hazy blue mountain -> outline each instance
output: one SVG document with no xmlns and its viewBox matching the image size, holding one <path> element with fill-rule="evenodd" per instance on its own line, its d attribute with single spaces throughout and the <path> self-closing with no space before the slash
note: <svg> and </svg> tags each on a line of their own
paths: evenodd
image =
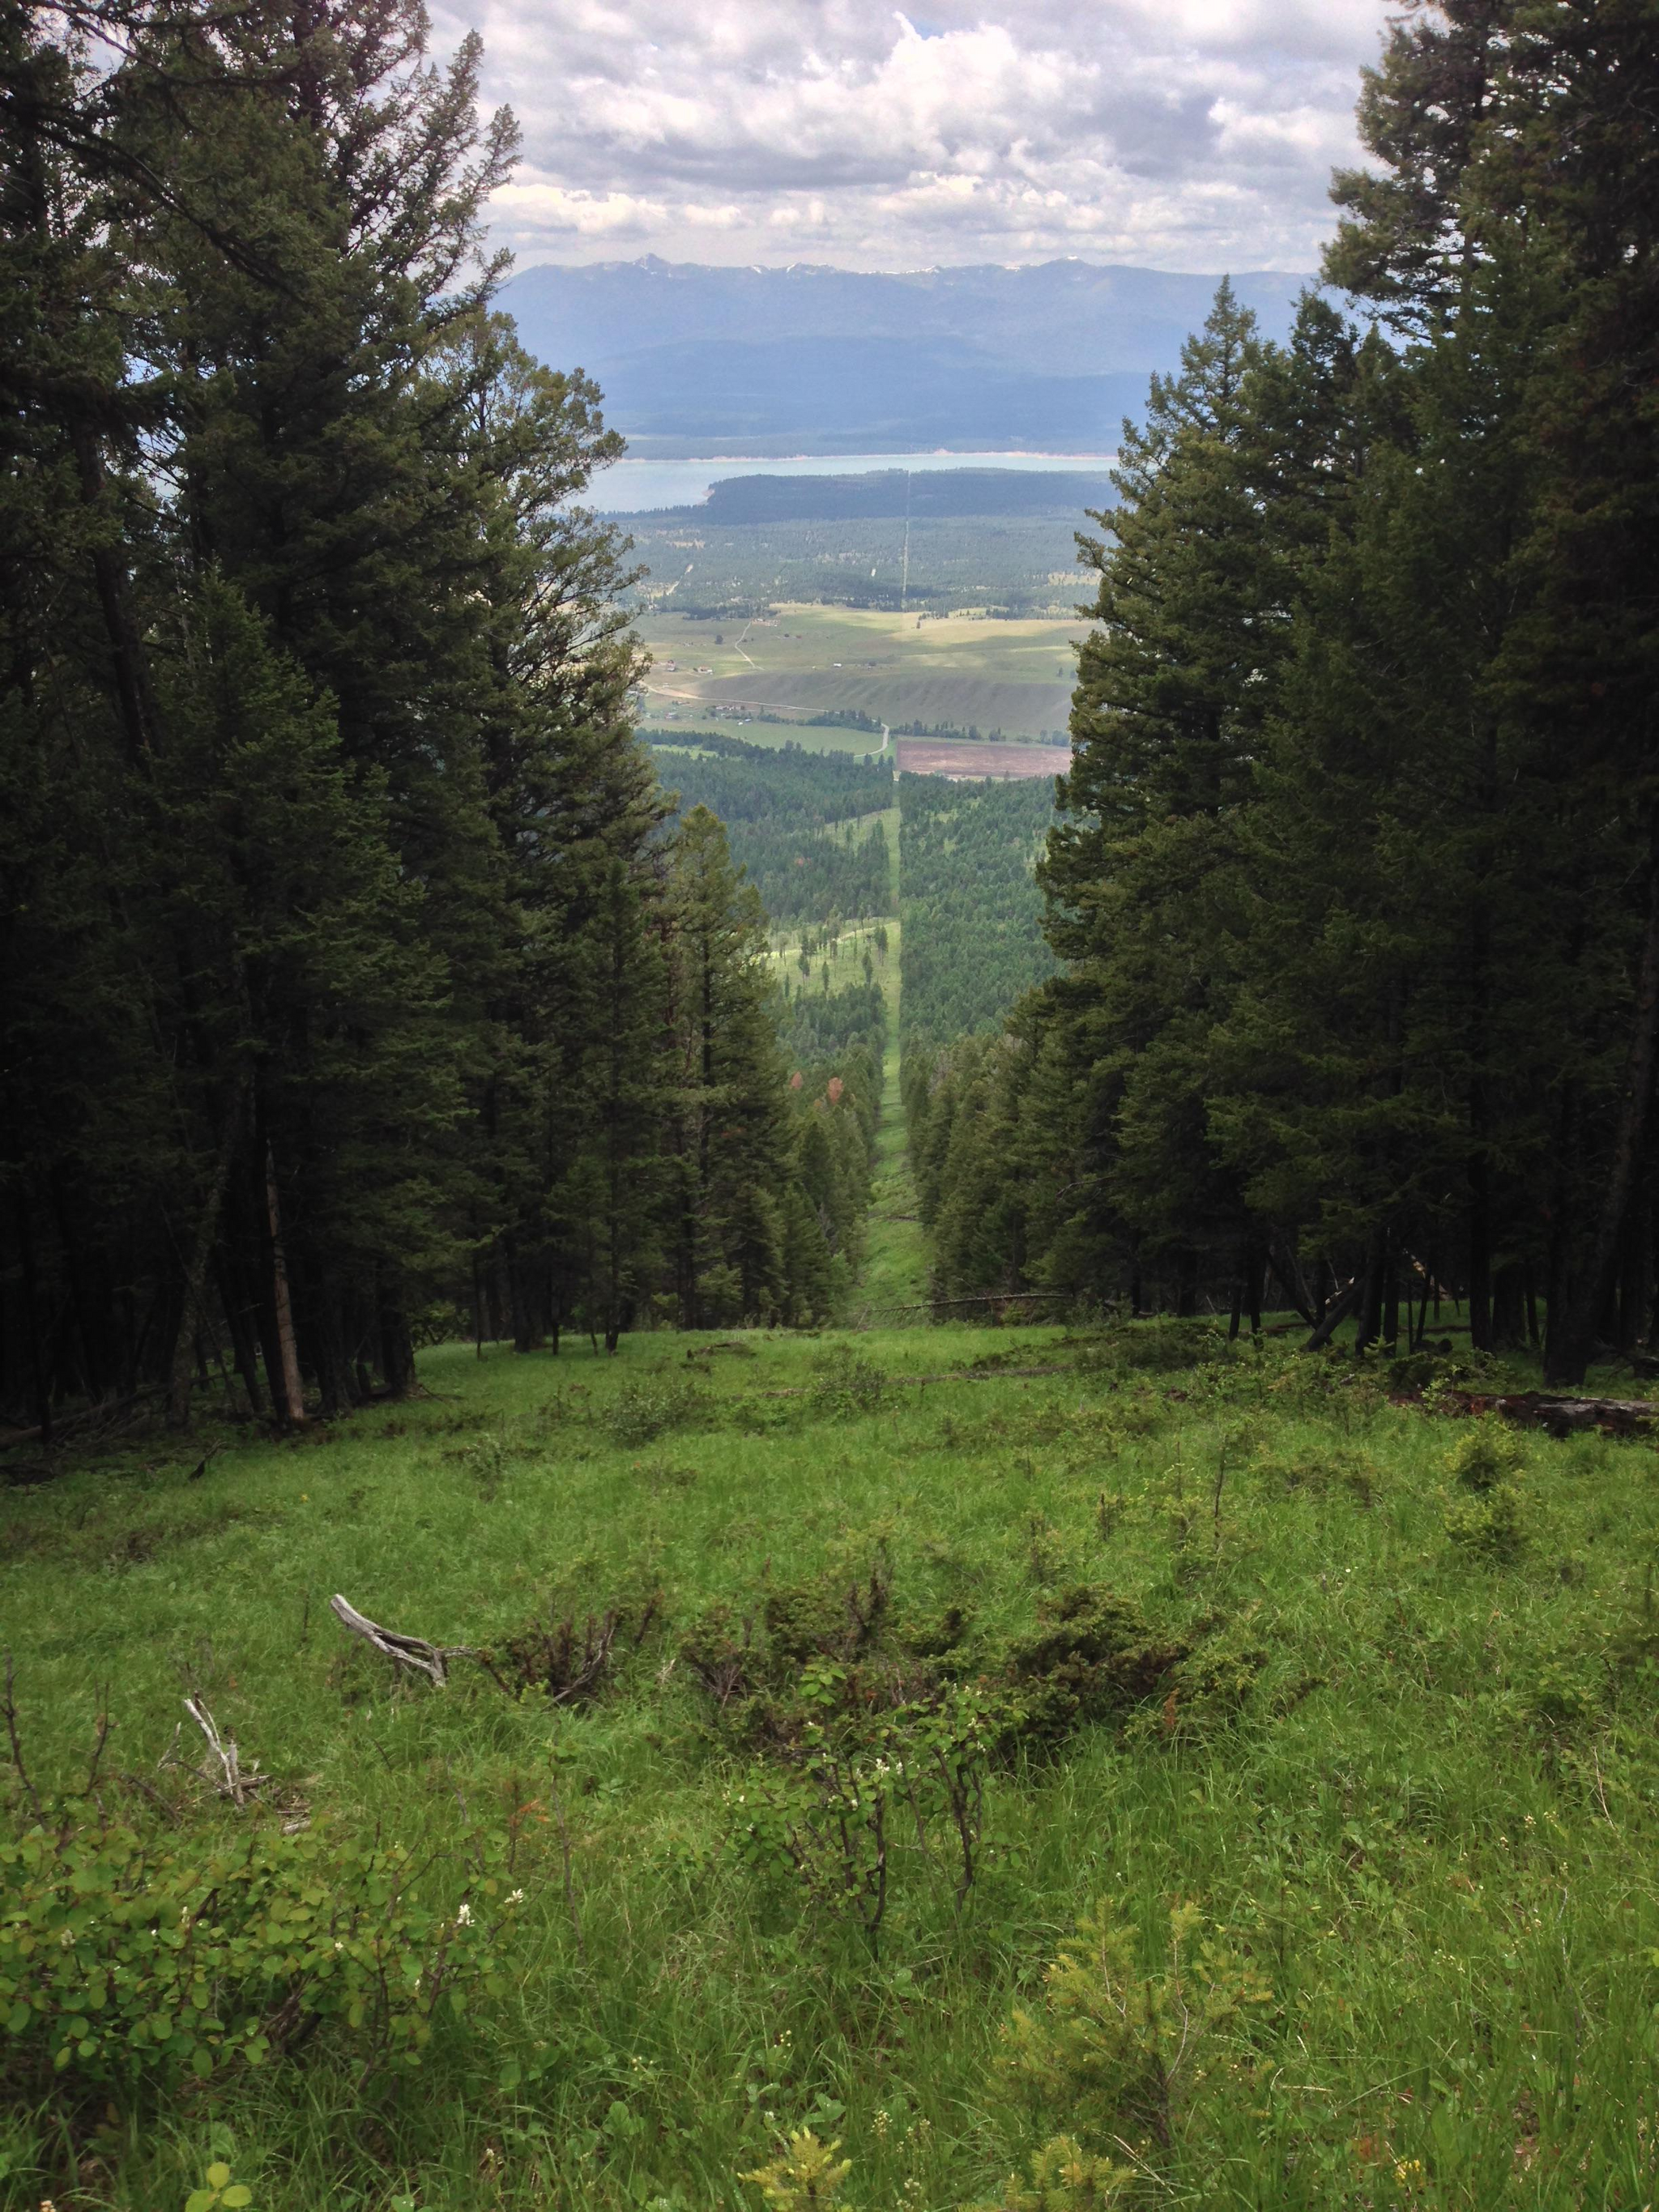
<svg viewBox="0 0 1659 2212">
<path fill-rule="evenodd" d="M 1148 373 L 1176 367 L 1182 341 L 1206 315 L 1219 278 L 1064 260 L 1018 267 L 965 266 L 888 276 L 811 266 L 731 269 L 670 264 L 651 256 L 638 262 L 528 268 L 511 281 L 503 299 L 530 349 L 554 367 L 583 367 L 598 378 L 606 395 L 606 415 L 639 454 L 873 451 L 931 447 L 1101 452 L 1115 445 L 1121 418 L 1143 404 Z M 1284 335 L 1307 275 L 1261 270 L 1234 276 L 1235 290 L 1257 313 L 1266 336 Z"/>
</svg>

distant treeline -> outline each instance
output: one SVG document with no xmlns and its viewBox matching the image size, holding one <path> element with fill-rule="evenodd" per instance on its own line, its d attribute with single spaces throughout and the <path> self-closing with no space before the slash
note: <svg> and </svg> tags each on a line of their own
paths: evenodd
<svg viewBox="0 0 1659 2212">
<path fill-rule="evenodd" d="M 1343 219 L 1326 264 L 1332 292 L 1365 298 L 1395 342 L 1308 299 L 1285 348 L 1265 345 L 1224 286 L 1176 379 L 1155 380 L 1145 428 L 1125 437 L 1113 542 L 1096 544 L 1098 624 L 1084 647 L 1073 714 L 1076 754 L 1041 872 L 1060 974 L 1024 1000 L 1003 1037 L 957 1049 L 914 1099 L 919 1180 L 949 1291 L 1046 1285 L 1085 1297 L 1256 1314 L 1268 1290 L 1327 1333 L 1352 1314 L 1360 1345 L 1421 1342 L 1442 1298 L 1459 1299 L 1476 1350 L 1542 1340 L 1547 1376 L 1576 1386 L 1597 1349 L 1651 1343 L 1659 1321 L 1659 52 L 1650 10 L 1449 3 L 1400 17 L 1359 111 L 1374 167 L 1337 177 Z"/>
<path fill-rule="evenodd" d="M 663 781 L 680 792 L 683 806 L 706 805 L 725 822 L 733 860 L 746 871 L 768 913 L 781 922 L 884 913 L 890 909 L 890 853 L 881 823 L 872 823 L 865 835 L 835 836 L 830 827 L 884 811 L 894 804 L 891 771 L 867 766 L 854 755 L 809 752 L 796 745 L 763 749 L 718 733 L 687 733 L 697 752 L 657 751 Z"/>
<path fill-rule="evenodd" d="M 896 611 L 900 606 L 940 614 L 964 606 L 1012 614 L 1072 611 L 1086 580 L 1077 572 L 1076 532 L 1088 526 L 1080 507 L 1057 514 L 914 519 L 908 526 L 908 579 L 905 558 L 907 526 L 902 517 L 716 525 L 696 509 L 690 519 L 665 521 L 660 514 L 628 518 L 635 556 L 650 573 L 632 595 L 643 604 L 665 603 L 682 614 L 725 620 L 780 601 L 819 602 Z"/>
<path fill-rule="evenodd" d="M 1042 934 L 1042 902 L 1032 878 L 1033 863 L 1053 817 L 1054 783 L 1047 778 L 961 782 L 908 772 L 899 778 L 901 815 L 902 1019 L 907 1079 L 928 1065 L 928 1049 L 1000 1024 L 1022 993 L 1052 972 L 1054 962 Z"/>
<path fill-rule="evenodd" d="M 988 468 L 910 471 L 896 469 L 848 476 L 755 475 L 714 483 L 706 501 L 696 506 L 656 510 L 637 519 L 661 528 L 690 525 L 738 526 L 811 520 L 835 521 L 884 519 L 927 520 L 1005 517 L 1069 517 L 1080 523 L 1086 511 L 1107 509 L 1115 497 L 1110 478 L 1103 473 Z"/>
</svg>

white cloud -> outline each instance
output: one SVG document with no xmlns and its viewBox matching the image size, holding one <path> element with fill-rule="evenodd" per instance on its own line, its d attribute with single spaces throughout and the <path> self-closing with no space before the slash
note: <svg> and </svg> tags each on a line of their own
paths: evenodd
<svg viewBox="0 0 1659 2212">
<path fill-rule="evenodd" d="M 1325 190 L 1331 166 L 1355 158 L 1352 115 L 1360 65 L 1376 54 L 1385 0 L 987 0 L 994 14 L 951 0 L 898 12 L 880 0 L 443 0 L 434 27 L 441 43 L 476 25 L 486 39 L 486 95 L 513 105 L 525 127 L 526 167 L 494 206 L 496 236 L 532 258 L 587 259 L 648 249 L 674 259 L 770 260 L 791 243 L 828 262 L 890 269 L 938 260 L 1009 260 L 1070 252 L 1178 268 L 1311 267 L 1331 222 Z"/>
</svg>

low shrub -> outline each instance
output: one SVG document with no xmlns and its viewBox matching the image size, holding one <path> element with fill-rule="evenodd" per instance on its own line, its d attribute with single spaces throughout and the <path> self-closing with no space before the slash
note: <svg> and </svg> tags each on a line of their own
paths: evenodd
<svg viewBox="0 0 1659 2212">
<path fill-rule="evenodd" d="M 1496 1415 L 1486 1415 L 1474 1420 L 1443 1460 L 1447 1474 L 1462 1488 L 1477 1492 L 1487 1492 L 1502 1484 L 1513 1481 L 1525 1468 L 1526 1453 L 1522 1439 L 1510 1425 Z"/>
<path fill-rule="evenodd" d="M 1031 2156 L 1028 2181 L 1011 2174 L 1001 2197 L 994 2203 L 963 2208 L 963 2212 L 1106 2212 L 1104 2209 L 1127 2202 L 1139 2179 L 1133 2169 L 1085 2150 L 1073 2136 L 1053 2136 Z"/>
<path fill-rule="evenodd" d="M 1155 1973 L 1139 1970 L 1135 1933 L 1103 1901 L 1046 1970 L 1041 2008 L 1016 2009 L 1006 2029 L 998 2071 L 1006 2085 L 1042 2119 L 1065 2118 L 1074 2134 L 1064 2140 L 1100 2151 L 1127 2144 L 1155 2153 L 1169 2149 L 1176 2139 L 1194 2087 L 1214 2069 L 1218 2045 L 1243 2041 L 1250 2019 L 1273 2004 L 1272 1990 L 1250 1963 L 1231 1950 L 1220 1936 L 1205 1936 L 1203 1915 L 1190 1903 L 1171 1909 L 1164 1961 Z"/>
<path fill-rule="evenodd" d="M 625 1384 L 614 1399 L 596 1414 L 598 1423 L 617 1443 L 629 1449 L 650 1443 L 670 1430 L 689 1425 L 705 1411 L 705 1395 L 689 1380 L 670 1376 Z"/>
<path fill-rule="evenodd" d="M 1321 1449 L 1305 1449 L 1279 1455 L 1265 1449 L 1257 1452 L 1251 1462 L 1251 1471 L 1261 1484 L 1288 1492 L 1322 1496 L 1335 1489 L 1346 1492 L 1363 1509 L 1369 1510 L 1375 1501 L 1380 1477 L 1374 1461 L 1349 1447 L 1332 1445 Z"/>
<path fill-rule="evenodd" d="M 486 1877 L 456 1903 L 441 1906 L 423 1894 L 422 1879 L 399 1845 L 341 1846 L 320 1828 L 287 1836 L 271 1828 L 147 1836 L 122 1825 L 76 1832 L 37 1826 L 0 1846 L 0 2075 L 11 2096 L 28 2096 L 56 2080 L 82 2090 L 173 2090 L 233 2066 L 265 2064 L 296 2052 L 319 2034 L 368 2072 L 385 2062 L 415 2066 L 441 2022 L 459 2017 L 476 1993 L 502 1994 L 495 1878 Z"/>
<path fill-rule="evenodd" d="M 1160 1319 L 1126 1324 L 1103 1334 L 1079 1365 L 1109 1372 L 1173 1373 L 1225 1361 L 1234 1357 L 1237 1348 L 1223 1326 L 1206 1318 Z"/>
<path fill-rule="evenodd" d="M 1451 1543 L 1465 1554 L 1498 1566 L 1512 1564 L 1522 1555 L 1529 1540 L 1523 1506 L 1518 1492 L 1509 1483 L 1501 1483 L 1464 1502 L 1454 1500 L 1447 1504 L 1444 1516 L 1445 1532 Z"/>
<path fill-rule="evenodd" d="M 1116 1717 L 1162 1690 L 1171 1672 L 1187 1656 L 1189 1646 L 1157 1637 L 1135 1604 L 1102 1587 L 1076 1584 L 1042 1604 L 1036 1628 L 1006 1646 L 994 1677 L 1006 1691 L 1006 1740 L 1042 1748 L 1055 1748 L 1084 1722 Z"/>
<path fill-rule="evenodd" d="M 625 1650 L 637 1650 L 659 1617 L 661 1598 L 654 1594 L 637 1607 L 611 1606 L 600 1616 L 589 1613 L 579 1631 L 574 1613 L 548 1623 L 533 1622 L 489 1653 L 487 1664 L 502 1686 L 513 1691 L 536 1691 L 556 1704 L 587 1703 L 598 1696 L 610 1679 L 619 1638 Z"/>
<path fill-rule="evenodd" d="M 919 1842 L 942 1827 L 955 1858 L 957 1896 L 964 1898 L 975 1880 L 985 1781 L 998 1723 L 993 1702 L 983 1691 L 941 1691 L 920 1702 L 875 1711 L 861 1702 L 848 1670 L 821 1660 L 805 1668 L 798 1696 L 801 1723 L 793 1737 L 775 1745 L 774 1759 L 751 1767 L 727 1797 L 738 1856 L 756 1871 L 790 1879 L 814 1907 L 850 1917 L 874 1938 L 886 1913 L 897 1814 L 902 1808 Z"/>
<path fill-rule="evenodd" d="M 851 1347 L 844 1346 L 817 1358 L 808 1389 L 808 1404 L 815 1416 L 848 1419 L 868 1415 L 879 1408 L 888 1382 L 882 1370 Z"/>
<path fill-rule="evenodd" d="M 763 1612 L 769 1648 L 780 1660 L 799 1663 L 815 1656 L 849 1662 L 865 1654 L 878 1641 L 889 1612 L 891 1593 L 890 1577 L 879 1558 L 871 1566 L 866 1578 L 845 1582 L 833 1576 L 774 1589 L 765 1598 Z"/>
<path fill-rule="evenodd" d="M 781 2154 L 765 2166 L 740 2175 L 739 2179 L 757 2185 L 771 2212 L 808 2212 L 808 2208 L 834 2205 L 852 2160 L 836 2159 L 840 2142 L 823 2144 L 811 2129 L 790 2133 Z"/>
</svg>

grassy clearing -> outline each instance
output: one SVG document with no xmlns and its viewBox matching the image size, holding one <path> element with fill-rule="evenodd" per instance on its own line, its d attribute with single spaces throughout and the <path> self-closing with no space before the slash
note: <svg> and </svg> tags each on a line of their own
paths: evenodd
<svg viewBox="0 0 1659 2212">
<path fill-rule="evenodd" d="M 902 927 L 896 917 L 887 924 L 889 947 L 886 961 L 877 968 L 886 1002 L 889 1038 L 866 1254 L 856 1295 L 856 1307 L 878 1326 L 916 1325 L 919 1315 L 899 1310 L 919 1307 L 927 1297 L 928 1263 L 926 1237 L 918 1216 L 916 1196 L 908 1159 L 901 1076 L 900 1021 L 902 979 Z M 889 830 L 896 892 L 902 863 L 898 810 L 894 809 Z"/>
<path fill-rule="evenodd" d="M 186 1839 L 248 1826 L 155 1769 L 190 1684 L 330 1839 L 395 1838 L 450 1913 L 486 1858 L 524 1899 L 488 1906 L 506 1978 L 435 2031 L 419 2073 L 365 2065 L 364 2034 L 339 2021 L 263 2071 L 228 2069 L 155 2106 L 131 2087 L 28 2086 L 14 2044 L 0 2203 L 179 2206 L 219 2145 L 260 2209 L 757 2205 L 744 2183 L 791 2125 L 842 2139 L 851 2204 L 944 2209 L 988 2197 L 1056 2130 L 1129 2142 L 1146 2202 L 1257 2206 L 1641 2207 L 1652 2197 L 1659 1756 L 1655 1740 L 1656 1455 L 1647 1445 L 1528 1438 L 1495 1490 L 1458 1481 L 1447 1460 L 1465 1429 L 1387 1399 L 1367 1373 L 1273 1351 L 1187 1368 L 1194 1342 L 1150 1328 L 1124 1342 L 947 1328 L 822 1340 L 636 1338 L 615 1361 L 436 1349 L 421 1363 L 426 1396 L 289 1443 L 234 1440 L 192 1481 L 198 1444 L 134 1443 L 6 1502 L 4 1607 L 26 1759 L 43 1793 L 79 1787 L 103 1698 L 114 1723 L 100 1787 L 110 1812 L 161 1826 L 148 1789 L 178 1802 Z M 1012 1681 L 1082 1586 L 1138 1608 L 1155 1666 L 1091 1720 L 1087 1676 L 1036 1676 L 986 1773 L 975 1881 L 961 1898 L 947 1825 L 894 1818 L 885 1911 L 876 1935 L 747 1844 L 746 1792 L 784 1787 L 775 1749 L 802 1668 L 779 1656 L 791 1621 L 836 1620 L 876 1576 L 888 1600 L 856 1680 Z M 1146 1992 L 1165 1989 L 1170 1905 L 1195 1904 L 1271 1996 L 1201 2036 L 1158 2111 L 1095 2072 L 1002 2065 L 1012 2007 L 1042 2008 L 1043 1965 L 1100 1898 L 1130 1932 Z M 401 1686 L 327 1614 L 334 1589 L 397 1628 L 503 1652 L 525 1626 L 662 1601 L 590 1702 L 510 1697 L 465 1662 L 446 1689 Z M 766 1645 L 773 1689 L 723 1717 L 696 1672 L 720 1621 Z"/>
</svg>

